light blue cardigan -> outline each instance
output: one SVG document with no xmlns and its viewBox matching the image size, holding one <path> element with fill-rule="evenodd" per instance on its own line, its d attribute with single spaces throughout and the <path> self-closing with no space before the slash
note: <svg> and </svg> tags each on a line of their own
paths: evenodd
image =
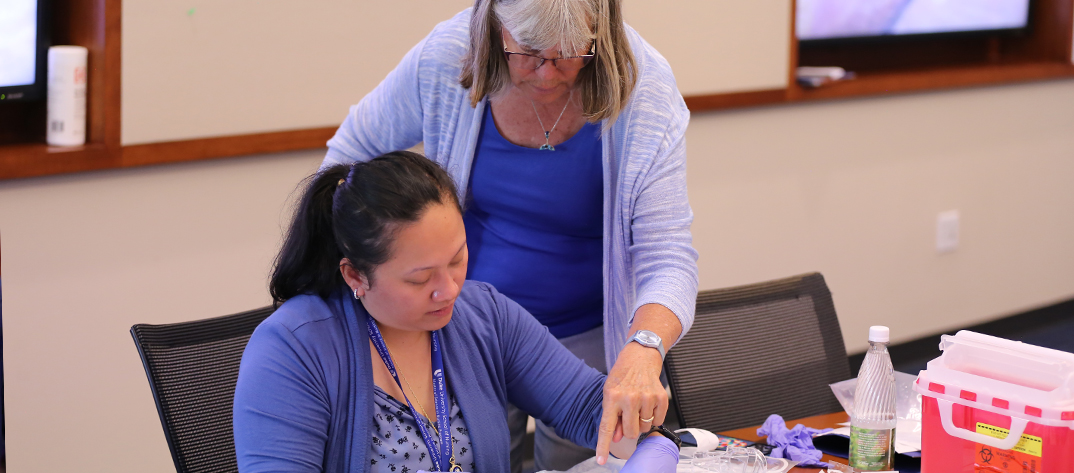
<svg viewBox="0 0 1074 473">
<path fill-rule="evenodd" d="M 644 304 L 655 303 L 667 307 L 680 319 L 684 335 L 693 322 L 698 282 L 696 261 L 697 253 L 692 246 L 690 228 L 693 216 L 687 197 L 685 137 L 689 114 L 667 61 L 629 26 L 626 31 L 640 72 L 629 102 L 612 127 L 603 131 L 604 207 L 604 302 L 605 350 L 607 366 L 611 367 L 625 342 L 633 314 Z M 387 152 L 409 148 L 423 141 L 426 155 L 441 165 L 455 180 L 462 200 L 466 191 L 487 98 L 471 108 L 468 90 L 459 86 L 462 59 L 468 49 L 470 12 L 469 8 L 435 27 L 372 92 L 353 107 L 331 141 L 322 167 L 371 159 Z"/>
</svg>

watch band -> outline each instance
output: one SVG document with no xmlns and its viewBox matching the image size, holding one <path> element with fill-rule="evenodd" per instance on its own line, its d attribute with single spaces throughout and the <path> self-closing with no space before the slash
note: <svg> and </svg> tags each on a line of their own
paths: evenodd
<svg viewBox="0 0 1074 473">
<path fill-rule="evenodd" d="M 652 426 L 648 433 L 640 437 L 638 443 L 639 443 L 652 434 L 658 434 L 670 439 L 676 446 L 680 451 L 682 442 L 679 436 L 663 425 Z"/>
</svg>

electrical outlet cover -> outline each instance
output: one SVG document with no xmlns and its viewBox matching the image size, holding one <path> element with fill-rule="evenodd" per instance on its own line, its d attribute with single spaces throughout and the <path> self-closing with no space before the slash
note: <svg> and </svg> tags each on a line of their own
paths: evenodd
<svg viewBox="0 0 1074 473">
<path fill-rule="evenodd" d="M 938 214 L 936 228 L 936 249 L 938 253 L 949 253 L 958 249 L 960 232 L 959 230 L 960 222 L 958 210 L 950 210 Z"/>
</svg>

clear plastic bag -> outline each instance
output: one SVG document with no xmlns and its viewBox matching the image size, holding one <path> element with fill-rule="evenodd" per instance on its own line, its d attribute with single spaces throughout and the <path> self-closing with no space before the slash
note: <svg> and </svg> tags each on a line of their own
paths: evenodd
<svg viewBox="0 0 1074 473">
<path fill-rule="evenodd" d="M 913 386 L 918 376 L 894 371 L 896 382 L 896 414 L 899 419 L 921 422 L 921 396 L 913 390 Z M 830 385 L 831 389 L 846 412 L 850 414 L 853 410 L 854 394 L 857 383 L 857 378 L 853 378 Z"/>
<path fill-rule="evenodd" d="M 730 447 L 725 451 L 700 452 L 694 455 L 691 464 L 696 468 L 702 471 L 720 473 L 780 473 L 787 472 L 799 462 L 778 458 L 766 457 L 757 449 L 750 447 Z"/>
</svg>

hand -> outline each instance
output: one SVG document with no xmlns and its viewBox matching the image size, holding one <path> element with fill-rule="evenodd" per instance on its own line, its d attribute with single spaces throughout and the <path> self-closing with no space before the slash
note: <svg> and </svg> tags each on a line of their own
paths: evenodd
<svg viewBox="0 0 1074 473">
<path fill-rule="evenodd" d="M 679 459 L 679 450 L 673 441 L 659 434 L 652 434 L 647 437 L 638 447 L 619 473 L 674 473 Z"/>
<path fill-rule="evenodd" d="M 620 353 L 615 364 L 610 371 L 604 386 L 603 412 L 598 433 L 596 453 L 598 465 L 606 463 L 611 442 L 618 442 L 624 438 L 636 439 L 642 434 L 648 432 L 652 425 L 663 425 L 668 406 L 667 392 L 659 380 L 662 364 L 661 356 L 657 350 L 643 346 L 637 343 L 628 343 Z"/>
</svg>

